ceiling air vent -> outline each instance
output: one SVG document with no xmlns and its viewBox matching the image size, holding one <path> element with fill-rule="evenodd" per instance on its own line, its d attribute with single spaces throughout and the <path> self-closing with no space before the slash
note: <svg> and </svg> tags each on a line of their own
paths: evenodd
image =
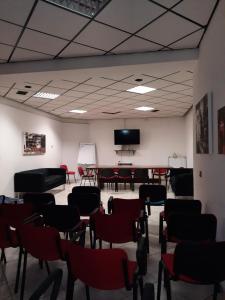
<svg viewBox="0 0 225 300">
<path fill-rule="evenodd" d="M 118 112 L 103 112 L 101 113 L 105 114 L 113 115 L 121 113 L 121 111 L 116 111 Z"/>
<path fill-rule="evenodd" d="M 155 109 L 150 112 L 158 112 L 160 110 L 157 109 Z"/>
<path fill-rule="evenodd" d="M 26 91 L 23 91 L 19 90 L 15 93 L 21 95 L 25 95 L 29 92 Z"/>
</svg>

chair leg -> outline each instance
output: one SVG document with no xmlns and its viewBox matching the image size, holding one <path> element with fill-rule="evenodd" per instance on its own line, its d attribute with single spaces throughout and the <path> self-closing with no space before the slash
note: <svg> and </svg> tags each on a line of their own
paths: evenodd
<svg viewBox="0 0 225 300">
<path fill-rule="evenodd" d="M 19 284 L 20 274 L 21 265 L 22 257 L 23 250 L 22 247 L 20 247 L 19 252 L 18 263 L 17 268 L 16 279 L 15 283 L 14 292 L 17 293 L 18 291 Z"/>
<path fill-rule="evenodd" d="M 86 299 L 89 300 L 90 300 L 90 293 L 89 286 L 87 285 L 85 285 L 86 293 Z"/>
<path fill-rule="evenodd" d="M 165 268 L 164 270 L 164 277 L 166 290 L 167 296 L 167 300 L 171 300 L 171 288 L 169 276 L 168 272 Z"/>
<path fill-rule="evenodd" d="M 163 218 L 160 214 L 159 217 L 159 242 L 160 244 L 162 240 L 163 228 Z"/>
<path fill-rule="evenodd" d="M 144 287 L 143 289 L 143 280 L 142 275 L 139 279 L 139 284 L 140 290 L 141 300 L 143 296 Z"/>
<path fill-rule="evenodd" d="M 74 181 L 76 184 L 76 178 L 74 173 Z"/>
<path fill-rule="evenodd" d="M 50 269 L 47 261 L 45 261 L 45 264 L 48 275 L 50 274 Z"/>
<path fill-rule="evenodd" d="M 146 237 L 147 249 L 147 253 L 149 253 L 149 238 L 148 223 L 148 218 L 146 215 L 145 226 L 145 231 Z"/>
<path fill-rule="evenodd" d="M 213 300 L 217 300 L 217 295 L 220 289 L 220 288 L 219 284 L 215 284 L 214 286 L 213 295 Z"/>
<path fill-rule="evenodd" d="M 74 283 L 71 277 L 69 272 L 68 271 L 67 285 L 66 296 L 66 300 L 73 300 L 74 287 Z"/>
<path fill-rule="evenodd" d="M 21 287 L 20 300 L 23 300 L 25 287 L 26 276 L 26 272 L 27 258 L 27 253 L 25 249 L 24 252 L 24 256 L 23 267 L 22 280 Z"/>
<path fill-rule="evenodd" d="M 0 261 L 2 261 L 6 264 L 7 263 L 4 249 L 1 249 L 1 257 Z"/>
<path fill-rule="evenodd" d="M 161 259 L 159 262 L 158 269 L 158 278 L 157 293 L 157 300 L 160 300 L 161 294 L 161 285 L 162 277 L 162 273 L 163 267 Z"/>
<path fill-rule="evenodd" d="M 103 240 L 99 239 L 99 249 L 102 249 L 102 241 Z"/>
<path fill-rule="evenodd" d="M 138 289 L 136 281 L 133 286 L 133 300 L 137 300 L 138 298 Z"/>
</svg>

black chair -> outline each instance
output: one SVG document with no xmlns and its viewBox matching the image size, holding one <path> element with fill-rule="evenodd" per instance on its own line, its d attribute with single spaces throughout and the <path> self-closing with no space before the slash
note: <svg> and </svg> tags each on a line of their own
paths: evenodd
<svg viewBox="0 0 225 300">
<path fill-rule="evenodd" d="M 55 205 L 55 198 L 53 194 L 49 193 L 26 193 L 25 195 L 24 193 L 23 199 L 24 203 L 31 203 L 35 211 L 39 213 L 42 213 L 43 208 L 50 205 L 51 206 Z"/>
<path fill-rule="evenodd" d="M 197 214 L 173 213 L 168 216 L 166 232 L 163 234 L 162 245 L 162 253 L 167 253 L 167 242 L 178 243 L 184 241 L 198 241 L 204 242 L 215 241 L 216 236 L 217 224 L 217 220 L 215 216 L 211 214 Z"/>
<path fill-rule="evenodd" d="M 92 193 L 97 194 L 99 197 L 100 200 L 101 194 L 100 188 L 99 188 L 96 186 L 75 186 L 74 188 L 73 186 L 72 193 L 75 194 L 84 194 L 89 193 L 87 194 Z"/>
<path fill-rule="evenodd" d="M 162 185 L 141 185 L 139 188 L 139 198 L 145 201 L 145 205 L 147 206 L 148 214 L 149 216 L 151 213 L 151 206 L 160 206 L 164 205 L 167 195 L 166 187 Z"/>
<path fill-rule="evenodd" d="M 144 286 L 143 299 L 141 300 L 153 300 L 155 299 L 154 286 L 152 283 L 146 283 Z"/>
<path fill-rule="evenodd" d="M 102 208 L 100 199 L 98 195 L 94 193 L 83 193 L 79 194 L 71 193 L 68 196 L 68 205 L 72 207 L 77 207 L 81 216 L 84 217 L 88 217 L 86 218 L 81 220 L 85 222 L 88 227 L 89 225 L 90 237 L 90 244 L 92 248 L 93 246 L 93 230 L 91 216 L 98 212 L 100 210 L 101 212 Z"/>
<path fill-rule="evenodd" d="M 169 180 L 172 190 L 174 193 L 176 197 L 182 196 L 186 196 L 193 197 L 193 169 L 191 168 L 171 168 L 169 174 L 170 180 Z"/>
<path fill-rule="evenodd" d="M 176 246 L 174 254 L 166 254 L 162 255 L 162 259 L 159 264 L 158 288 L 157 295 L 157 300 L 160 300 L 161 288 L 162 271 L 164 270 L 166 293 L 167 291 L 167 300 L 171 300 L 171 289 L 170 282 L 171 280 L 180 281 L 186 282 L 190 284 L 214 285 L 213 300 L 216 300 L 219 289 L 219 283 L 225 280 L 225 242 L 216 242 L 202 243 L 184 242 L 186 243 L 181 243 Z"/>
<path fill-rule="evenodd" d="M 166 221 L 167 223 L 168 217 L 171 213 L 176 213 L 195 214 L 201 214 L 201 208 L 202 206 L 200 201 L 199 200 L 181 199 L 166 199 L 164 207 L 164 211 L 160 212 L 160 225 L 159 234 L 159 241 L 160 243 L 162 239 L 163 229 L 163 221 Z"/>
<path fill-rule="evenodd" d="M 118 175 L 117 182 L 119 183 L 123 183 L 124 185 L 125 190 L 126 188 L 126 184 L 128 183 L 130 185 L 130 189 L 134 190 L 133 189 L 133 183 L 132 174 L 132 170 L 127 168 L 119 168 L 118 171 L 117 177 Z M 117 186 L 117 192 L 118 190 L 118 184 Z"/>
<path fill-rule="evenodd" d="M 66 238 L 70 237 L 71 239 L 75 239 L 76 233 L 81 233 L 79 232 L 83 231 L 83 235 L 79 236 L 83 239 L 83 243 L 85 239 L 85 224 L 80 218 L 80 216 L 79 211 L 77 207 L 73 207 L 66 205 L 56 205 L 54 206 L 46 206 L 43 210 L 43 220 L 45 225 L 56 228 L 59 232 L 62 232 L 66 234 Z"/>
<path fill-rule="evenodd" d="M 29 300 L 37 300 L 41 299 L 41 298 L 47 290 L 48 288 L 52 286 L 52 290 L 50 296 L 50 300 L 57 300 L 61 283 L 63 274 L 63 271 L 60 269 L 56 269 L 50 274 L 48 276 L 38 287 L 35 291 L 30 297 Z"/>
<path fill-rule="evenodd" d="M 148 184 L 150 181 L 149 177 L 148 170 L 147 168 L 136 168 L 138 169 L 134 169 L 133 174 L 132 180 L 133 184 L 133 188 L 134 188 L 134 184 L 137 183 Z"/>
<path fill-rule="evenodd" d="M 114 183 L 115 187 L 115 190 L 117 190 L 117 180 L 118 176 L 115 173 L 114 169 L 112 168 L 102 168 L 104 169 L 99 169 L 98 176 L 98 184 L 101 189 L 104 188 L 104 185 L 106 182 L 107 186 L 112 186 Z"/>
</svg>

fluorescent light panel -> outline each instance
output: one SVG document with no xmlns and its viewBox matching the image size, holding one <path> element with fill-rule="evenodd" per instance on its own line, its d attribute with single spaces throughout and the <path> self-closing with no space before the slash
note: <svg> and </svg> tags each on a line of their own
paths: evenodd
<svg viewBox="0 0 225 300">
<path fill-rule="evenodd" d="M 155 90 L 157 89 L 145 86 L 136 86 L 136 87 L 129 89 L 126 91 L 140 94 L 144 94 Z"/>
<path fill-rule="evenodd" d="M 74 110 L 69 111 L 72 113 L 76 113 L 81 114 L 85 113 L 88 111 L 76 109 Z"/>
<path fill-rule="evenodd" d="M 32 96 L 34 97 L 41 98 L 50 99 L 54 99 L 58 97 L 59 95 L 60 94 L 56 94 L 44 92 L 39 92 L 34 95 Z"/>
<path fill-rule="evenodd" d="M 152 111 L 155 109 L 153 107 L 141 106 L 143 107 L 139 107 L 135 108 L 135 110 L 144 111 Z"/>
</svg>

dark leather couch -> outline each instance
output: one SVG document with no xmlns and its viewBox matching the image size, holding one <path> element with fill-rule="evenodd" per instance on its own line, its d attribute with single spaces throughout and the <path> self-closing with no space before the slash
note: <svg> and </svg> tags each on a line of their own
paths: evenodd
<svg viewBox="0 0 225 300">
<path fill-rule="evenodd" d="M 51 189 L 64 184 L 66 183 L 66 172 L 64 169 L 58 168 L 39 168 L 41 169 L 36 169 L 19 172 L 14 174 L 14 191 L 17 192 L 44 192 Z"/>
<path fill-rule="evenodd" d="M 193 196 L 193 169 L 191 168 L 173 168 L 171 169 L 170 170 L 170 182 L 173 193 L 174 191 L 175 196 Z"/>
</svg>

